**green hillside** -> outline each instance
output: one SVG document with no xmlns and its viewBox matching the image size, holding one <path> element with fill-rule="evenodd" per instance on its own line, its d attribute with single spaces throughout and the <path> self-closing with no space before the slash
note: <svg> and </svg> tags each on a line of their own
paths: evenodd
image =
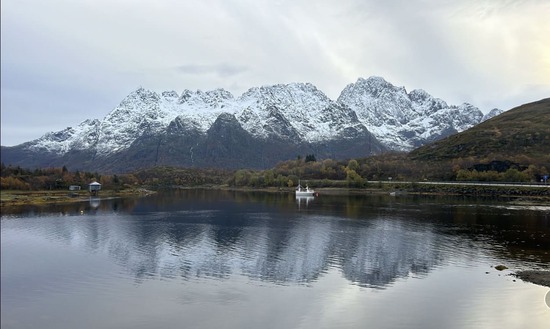
<svg viewBox="0 0 550 329">
<path fill-rule="evenodd" d="M 461 133 L 449 137 L 429 145 L 424 146 L 412 151 L 409 155 L 411 159 L 418 160 L 438 161 L 462 158 L 474 158 L 478 160 L 509 160 L 542 164 L 550 162 L 550 97 L 542 100 L 517 107 Z"/>
</svg>

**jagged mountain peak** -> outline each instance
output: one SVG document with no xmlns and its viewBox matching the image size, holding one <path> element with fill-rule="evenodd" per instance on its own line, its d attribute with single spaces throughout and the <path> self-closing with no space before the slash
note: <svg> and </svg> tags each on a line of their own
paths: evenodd
<svg viewBox="0 0 550 329">
<path fill-rule="evenodd" d="M 352 87 L 357 92 L 362 91 L 365 95 L 369 95 L 375 97 L 383 97 L 384 94 L 393 93 L 397 93 L 406 94 L 406 90 L 405 87 L 396 86 L 381 77 L 376 76 L 372 76 L 368 78 L 360 78 L 353 84 L 348 85 L 348 87 Z"/>
<path fill-rule="evenodd" d="M 122 102 L 125 103 L 125 102 L 138 101 L 146 102 L 148 103 L 158 101 L 160 98 L 159 94 L 153 91 L 144 88 L 140 86 L 134 91 L 129 94 Z"/>
<path fill-rule="evenodd" d="M 87 119 L 83 121 L 79 126 L 87 125 L 88 126 L 96 126 L 100 124 L 100 120 L 96 119 Z"/>
<path fill-rule="evenodd" d="M 441 99 L 434 97 L 423 89 L 416 89 L 409 92 L 408 96 L 415 111 L 419 112 L 420 115 L 425 116 L 429 116 L 440 110 L 444 109 L 449 107 L 447 103 Z"/>
<path fill-rule="evenodd" d="M 234 166 L 246 165 L 239 159 L 229 160 L 237 154 L 261 147 L 265 158 L 257 159 L 251 153 L 242 157 L 254 162 L 256 166 L 265 166 L 297 154 L 316 153 L 332 157 L 361 157 L 387 149 L 406 150 L 469 128 L 482 120 L 483 114 L 472 104 L 451 105 L 421 89 L 412 90 L 409 94 L 404 87 L 398 87 L 380 77 L 361 78 L 345 87 L 335 102 L 311 83 L 294 83 L 267 85 L 250 88 L 236 99 L 230 92 L 220 88 L 208 91 L 184 89 L 181 93 L 171 90 L 159 93 L 140 87 L 130 93 L 109 113 L 101 120 L 86 120 L 76 127 L 46 134 L 42 138 L 20 145 L 23 154 L 46 151 L 50 159 L 72 157 L 79 152 L 93 155 L 94 159 L 143 159 L 143 163 L 173 163 L 171 159 L 180 159 L 183 164 L 205 164 L 206 158 L 222 156 Z M 499 114 L 498 110 L 493 110 L 486 116 Z M 227 144 L 224 136 L 231 136 L 231 143 Z"/>
<path fill-rule="evenodd" d="M 420 104 L 433 101 L 435 98 L 430 94 L 424 90 L 422 89 L 415 89 L 408 93 L 408 95 L 411 101 Z M 436 99 L 439 100 L 441 99 Z"/>
<path fill-rule="evenodd" d="M 107 115 L 104 120 L 114 122 L 122 123 L 129 119 L 128 117 L 147 115 L 151 116 L 158 111 L 158 107 L 161 97 L 157 93 L 140 87 L 140 88 L 126 96 L 121 103 L 110 112 Z"/>
<path fill-rule="evenodd" d="M 292 121 L 303 121 L 304 119 L 313 117 L 334 103 L 329 97 L 310 83 L 290 83 L 288 84 L 281 84 L 251 88 L 238 99 L 239 103 L 243 104 L 249 111 L 253 111 L 262 116 L 267 114 L 275 107 Z"/>
<path fill-rule="evenodd" d="M 244 108 L 237 116 L 243 127 L 254 135 L 264 138 L 274 137 L 296 141 L 304 140 L 310 142 L 335 137 L 342 129 L 341 125 L 331 124 L 329 112 L 341 112 L 336 103 L 328 98 L 325 94 L 310 83 L 289 83 L 251 88 L 237 100 Z M 338 119 L 349 125 L 358 123 L 353 123 L 349 120 L 350 116 L 346 114 Z"/>
<path fill-rule="evenodd" d="M 366 85 L 374 87 L 394 87 L 393 84 L 389 83 L 386 79 L 380 76 L 371 76 L 367 78 L 361 77 L 359 77 L 354 84 L 357 85 L 361 85 L 365 86 Z"/>
<path fill-rule="evenodd" d="M 188 106 L 197 107 L 195 108 L 201 107 L 210 109 L 214 109 L 224 107 L 230 103 L 234 100 L 234 96 L 227 90 L 219 88 L 214 90 L 203 92 L 205 91 L 199 90 L 193 92 L 188 90 L 184 90 L 180 99 L 180 104 L 187 104 Z"/>
<path fill-rule="evenodd" d="M 308 102 L 312 100 L 325 102 L 330 100 L 325 94 L 310 83 L 291 83 L 287 84 L 266 85 L 259 87 L 254 87 L 245 92 L 240 98 L 242 100 L 246 100 L 252 98 L 264 102 L 272 103 L 282 101 L 291 101 L 303 103 Z"/>
<path fill-rule="evenodd" d="M 219 89 L 216 89 L 204 92 L 202 90 L 198 90 L 195 92 L 195 96 L 196 95 L 204 100 L 214 99 L 221 100 L 227 100 L 232 99 L 234 98 L 231 92 L 228 91 L 222 88 L 217 88 Z"/>
<path fill-rule="evenodd" d="M 164 99 L 168 101 L 174 101 L 180 98 L 177 92 L 173 90 L 170 91 L 163 91 L 162 94 L 161 94 Z"/>
<path fill-rule="evenodd" d="M 492 108 L 488 113 L 483 116 L 482 121 L 485 121 L 497 116 L 505 112 L 497 108 Z"/>
<path fill-rule="evenodd" d="M 360 78 L 356 83 L 350 84 L 344 88 L 337 101 L 342 104 L 348 106 L 356 112 L 360 120 L 366 123 L 367 126 L 380 127 L 389 124 L 394 126 L 403 124 L 409 121 L 411 102 L 404 87 L 396 87 L 382 78 L 378 77 L 374 77 L 366 79 Z"/>
<path fill-rule="evenodd" d="M 380 77 L 373 77 L 366 79 L 359 78 L 356 83 L 348 85 L 342 92 L 337 101 L 348 106 L 357 113 L 359 118 L 379 140 L 392 149 L 407 151 L 431 141 L 467 129 L 480 122 L 483 116 L 482 112 L 476 107 L 466 103 L 457 106 L 449 105 L 444 101 L 431 95 L 422 89 L 416 89 L 407 94 L 405 87 L 397 87 Z"/>
</svg>

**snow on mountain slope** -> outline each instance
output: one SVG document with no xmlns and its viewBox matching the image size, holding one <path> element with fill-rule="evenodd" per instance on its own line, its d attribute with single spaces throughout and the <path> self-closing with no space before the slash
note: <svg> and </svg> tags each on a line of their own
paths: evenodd
<svg viewBox="0 0 550 329">
<path fill-rule="evenodd" d="M 194 93 L 187 90 L 184 91 L 181 97 L 174 91 L 166 91 L 160 94 L 140 88 L 130 94 L 102 120 L 86 120 L 75 128 L 70 127 L 58 132 L 47 133 L 39 139 L 29 144 L 29 149 L 44 150 L 54 153 L 64 154 L 73 149 L 77 150 L 92 149 L 96 151 L 98 155 L 105 155 L 121 151 L 129 147 L 139 137 L 145 135 L 153 135 L 162 133 L 175 118 L 181 115 L 199 130 L 205 132 L 223 110 L 224 104 L 233 100 L 233 96 L 228 92 L 220 89 L 207 92 L 198 91 Z"/>
<path fill-rule="evenodd" d="M 216 119 L 222 113 L 232 113 L 234 110 L 234 105 L 235 101 L 233 95 L 229 92 L 223 89 L 216 89 L 216 90 L 204 92 L 199 90 L 195 92 L 188 90 L 184 90 L 177 103 L 177 110 L 174 112 L 175 116 L 171 117 L 171 121 L 177 118 L 182 128 L 194 130 L 204 133 L 209 129 Z M 166 126 L 170 123 L 169 121 Z"/>
<path fill-rule="evenodd" d="M 303 141 L 312 142 L 335 138 L 342 135 L 346 128 L 366 130 L 357 119 L 353 111 L 334 102 L 311 84 L 293 83 L 294 84 L 268 86 L 252 88 L 236 100 L 231 93 L 221 89 L 205 92 L 184 90 L 180 97 L 175 91 L 166 91 L 161 94 L 140 88 L 130 94 L 101 121 L 95 121 L 94 129 L 86 129 L 88 123 L 84 122 L 75 129 L 69 128 L 57 133 L 50 133 L 37 140 L 33 147 L 40 147 L 62 154 L 67 152 L 78 143 L 79 147 L 93 147 L 99 156 L 121 151 L 129 147 L 139 136 L 161 134 L 175 118 L 180 128 L 192 129 L 205 134 L 222 112 L 234 115 L 245 130 L 257 137 L 291 139 L 297 142 Z M 88 142 L 74 143 L 76 139 Z"/>
<path fill-rule="evenodd" d="M 159 132 L 171 119 L 174 115 L 174 109 L 171 102 L 161 105 L 166 98 L 161 98 L 157 93 L 140 88 L 126 97 L 118 106 L 105 117 L 101 124 L 98 142 L 96 145 L 96 151 L 101 155 L 118 152 L 129 147 L 135 139 L 145 133 L 152 133 Z"/>
<path fill-rule="evenodd" d="M 423 90 L 414 90 L 409 93 L 402 87 L 397 87 L 379 77 L 373 77 L 366 79 L 359 79 L 345 88 L 336 102 L 332 100 L 310 83 L 293 83 L 251 88 L 236 99 L 230 92 L 220 89 L 205 92 L 185 90 L 180 94 L 174 91 L 155 92 L 140 88 L 131 93 L 102 120 L 86 120 L 76 127 L 46 134 L 39 139 L 24 144 L 30 150 L 44 150 L 62 155 L 73 150 L 89 150 L 102 157 L 128 149 L 137 139 L 166 134 L 169 126 L 172 132 L 192 131 L 204 135 L 222 113 L 232 114 L 244 130 L 256 138 L 285 140 L 297 144 L 302 142 L 311 143 L 370 136 L 369 131 L 388 148 L 398 150 L 409 150 L 425 143 L 468 128 L 499 112 L 496 108 L 484 118 L 481 112 L 472 105 L 449 106 L 445 101 L 433 97 Z"/>
<path fill-rule="evenodd" d="M 30 150 L 62 154 L 66 153 L 72 149 L 79 150 L 83 150 L 91 148 L 95 146 L 99 134 L 99 130 L 101 123 L 99 120 L 86 120 L 74 128 L 70 127 L 57 132 L 50 132 L 35 141 L 25 143 Z"/>
<path fill-rule="evenodd" d="M 503 113 L 504 111 L 497 108 L 495 108 L 493 109 L 483 116 L 482 120 L 481 120 L 482 122 L 490 119 L 499 115 Z"/>
<path fill-rule="evenodd" d="M 356 116 L 349 108 L 341 106 L 333 101 L 311 84 L 293 83 L 286 85 L 277 85 L 250 89 L 237 100 L 242 109 L 235 113 L 243 128 L 254 135 L 266 138 L 274 135 L 278 137 L 297 137 L 301 140 L 312 142 L 333 139 L 342 134 L 345 128 L 361 126 Z"/>
<path fill-rule="evenodd" d="M 408 151 L 416 147 L 451 134 L 465 130 L 481 122 L 483 115 L 480 110 L 469 104 L 463 104 L 459 106 L 449 106 L 445 101 L 433 97 L 423 90 L 414 90 L 407 94 L 405 87 L 396 87 L 379 76 L 366 79 L 359 78 L 356 83 L 348 85 L 342 92 L 337 101 L 342 104 L 348 106 L 356 112 L 361 122 L 383 143 L 391 149 L 397 150 Z"/>
</svg>

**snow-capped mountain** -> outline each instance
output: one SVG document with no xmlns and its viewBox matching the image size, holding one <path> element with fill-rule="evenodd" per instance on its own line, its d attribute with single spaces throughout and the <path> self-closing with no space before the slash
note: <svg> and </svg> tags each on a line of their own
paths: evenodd
<svg viewBox="0 0 550 329">
<path fill-rule="evenodd" d="M 455 133 L 463 131 L 489 118 L 503 112 L 495 108 L 486 116 L 476 107 L 466 103 L 458 106 L 448 104 L 439 98 L 435 98 L 423 90 L 418 89 L 407 93 L 404 87 L 397 87 L 379 77 L 371 77 L 367 79 L 359 78 L 356 83 L 348 85 L 342 92 L 337 101 L 342 104 L 347 106 L 356 112 L 361 122 L 387 147 L 394 150 L 409 151 L 414 148 Z"/>
<path fill-rule="evenodd" d="M 497 108 L 495 108 L 491 110 L 486 114 L 484 115 L 481 121 L 483 122 L 488 120 L 499 115 L 503 113 L 504 111 Z"/>
<path fill-rule="evenodd" d="M 482 121 L 483 115 L 478 109 L 468 104 L 451 106 L 421 90 L 415 90 L 409 93 L 402 87 L 395 87 L 381 78 L 361 79 L 345 88 L 336 102 L 332 100 L 310 83 L 295 83 L 251 88 L 237 99 L 228 91 L 220 89 L 205 92 L 185 90 L 180 94 L 175 91 L 155 92 L 140 88 L 131 93 L 102 120 L 86 120 L 76 127 L 46 134 L 39 139 L 13 147 L 2 147 L 2 157 L 6 163 L 20 164 L 25 166 L 68 165 L 85 169 L 120 171 L 156 165 L 243 167 L 265 168 L 298 155 L 315 154 L 317 158 L 343 158 L 362 157 L 392 149 L 405 150 L 468 128 Z M 497 114 L 499 110 L 494 110 L 487 116 Z"/>
</svg>

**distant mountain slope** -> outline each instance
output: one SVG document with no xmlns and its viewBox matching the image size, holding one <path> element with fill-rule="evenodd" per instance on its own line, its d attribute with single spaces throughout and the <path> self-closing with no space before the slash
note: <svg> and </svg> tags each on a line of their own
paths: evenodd
<svg viewBox="0 0 550 329">
<path fill-rule="evenodd" d="M 409 150 L 413 148 L 474 126 L 483 120 L 482 111 L 471 105 L 450 106 L 420 89 L 407 93 L 403 87 L 396 87 L 379 77 L 371 77 L 347 86 L 335 102 L 310 83 L 293 83 L 251 88 L 237 99 L 228 91 L 220 89 L 205 92 L 184 90 L 181 94 L 171 90 L 159 93 L 140 88 L 131 93 L 102 120 L 86 120 L 77 126 L 46 134 L 36 140 L 12 147 L 1 147 L 2 159 L 5 163 L 30 167 L 61 166 L 90 170 L 120 172 L 160 165 L 202 167 L 247 168 L 265 168 L 273 166 L 280 161 L 295 158 L 299 155 L 315 154 L 317 158 L 357 158 L 392 150 Z M 497 115 L 502 111 L 495 109 L 488 116 Z"/>
<path fill-rule="evenodd" d="M 550 155 L 550 97 L 536 102 L 530 103 L 514 108 L 463 132 L 419 148 L 410 153 L 410 158 L 422 160 L 439 160 L 461 158 L 472 156 L 480 158 L 487 157 L 505 159 L 521 155 L 536 158 Z"/>
<path fill-rule="evenodd" d="M 13 147 L 2 147 L 2 158 L 6 163 L 31 167 L 55 166 L 67 165 L 73 168 L 119 172 L 160 165 L 237 168 L 265 168 L 273 166 L 279 161 L 295 158 L 299 155 L 314 154 L 319 158 L 343 158 L 380 153 L 386 150 L 359 120 L 352 110 L 333 101 L 311 84 L 290 84 L 252 88 L 236 100 L 229 92 L 221 89 L 207 92 L 186 90 L 180 95 L 173 91 L 160 94 L 140 88 L 129 95 L 102 120 L 86 120 L 75 128 L 70 127 L 62 131 L 47 134 L 36 140 Z"/>
<path fill-rule="evenodd" d="M 414 148 L 470 128 L 484 120 L 502 113 L 500 109 L 494 109 L 486 116 L 476 107 L 467 103 L 457 106 L 448 104 L 439 98 L 435 98 L 423 90 L 418 89 L 407 93 L 404 87 L 397 87 L 379 77 L 371 77 L 367 79 L 358 79 L 356 83 L 348 85 L 342 92 L 338 99 L 339 103 L 346 105 L 356 112 L 359 119 L 382 143 L 392 150 L 409 151 Z"/>
</svg>

